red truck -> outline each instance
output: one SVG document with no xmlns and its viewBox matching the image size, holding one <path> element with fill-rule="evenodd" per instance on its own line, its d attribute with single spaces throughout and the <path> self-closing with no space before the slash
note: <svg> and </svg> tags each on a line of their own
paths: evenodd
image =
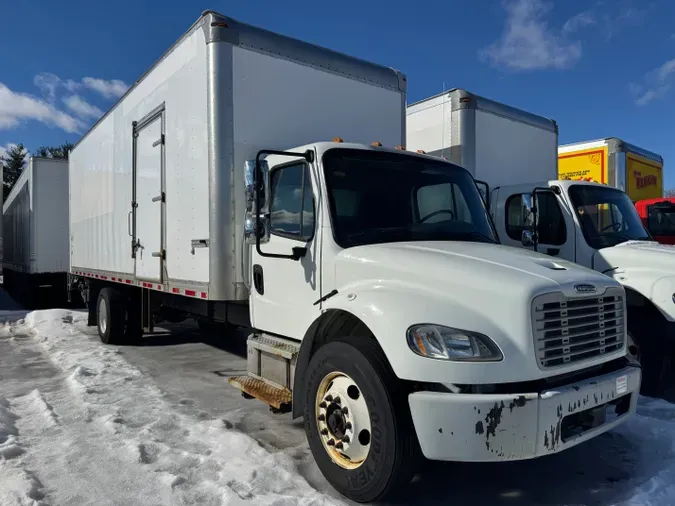
<svg viewBox="0 0 675 506">
<path fill-rule="evenodd" d="M 647 199 L 635 202 L 635 206 L 642 221 L 645 227 L 656 241 L 663 244 L 670 244 L 675 245 L 675 198 L 667 197 Z"/>
</svg>

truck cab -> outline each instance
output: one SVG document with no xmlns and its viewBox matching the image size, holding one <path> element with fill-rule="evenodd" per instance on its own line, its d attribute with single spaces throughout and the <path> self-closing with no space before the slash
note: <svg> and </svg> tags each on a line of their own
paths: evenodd
<svg viewBox="0 0 675 506">
<path fill-rule="evenodd" d="M 303 417 L 310 448 L 324 476 L 341 493 L 358 502 L 374 501 L 409 481 L 420 459 L 481 462 L 530 459 L 567 449 L 621 424 L 635 411 L 641 376 L 640 368 L 627 359 L 624 290 L 617 280 L 567 261 L 501 244 L 475 180 L 464 167 L 430 156 L 374 145 L 344 143 L 337 139 L 282 151 L 263 150 L 245 165 L 246 197 L 245 235 L 251 323 L 254 329 L 248 341 L 248 374 L 228 380 L 246 396 L 264 400 L 273 410 Z"/>
<path fill-rule="evenodd" d="M 504 244 L 523 247 L 546 254 L 554 261 L 564 260 L 571 261 L 610 276 L 624 285 L 627 294 L 628 314 L 629 347 L 633 356 L 642 363 L 644 378 L 641 391 L 649 395 L 661 395 L 668 384 L 675 333 L 675 259 L 671 247 L 655 243 L 645 227 L 628 195 L 620 190 L 598 183 L 565 180 L 496 187 L 491 192 L 490 211 L 500 238 Z"/>
<path fill-rule="evenodd" d="M 636 209 L 645 227 L 656 241 L 662 244 L 675 245 L 675 198 L 664 197 L 662 198 L 646 199 L 635 202 Z"/>
</svg>

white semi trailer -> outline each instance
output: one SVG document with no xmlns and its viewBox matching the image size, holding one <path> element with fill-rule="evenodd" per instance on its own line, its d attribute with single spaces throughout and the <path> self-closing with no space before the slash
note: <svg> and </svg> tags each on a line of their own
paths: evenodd
<svg viewBox="0 0 675 506">
<path fill-rule="evenodd" d="M 71 275 L 89 305 L 89 317 L 104 343 L 132 342 L 160 319 L 193 318 L 252 326 L 248 344 L 248 375 L 229 379 L 244 395 L 266 401 L 273 410 L 304 418 L 309 446 L 324 476 L 339 492 L 358 502 L 378 499 L 407 484 L 421 456 L 434 460 L 495 461 L 532 458 L 564 450 L 617 426 L 635 411 L 641 371 L 626 360 L 625 292 L 619 283 L 599 273 L 517 248 L 500 246 L 473 178 L 466 170 L 435 158 L 404 151 L 406 80 L 402 73 L 256 28 L 208 10 L 75 146 L 70 158 Z M 584 352 L 560 343 L 561 314 L 569 308 L 595 308 L 593 323 L 619 315 L 611 343 L 591 342 Z"/>
<path fill-rule="evenodd" d="M 507 245 L 537 250 L 547 254 L 552 261 L 568 260 L 608 275 L 623 284 L 627 293 L 629 348 L 631 356 L 643 365 L 642 393 L 653 396 L 664 396 L 673 379 L 672 359 L 675 351 L 675 258 L 670 247 L 652 242 L 627 194 L 610 186 L 579 181 L 558 181 L 558 129 L 555 121 L 458 89 L 409 105 L 407 111 L 407 148 L 420 149 L 436 156 L 442 156 L 464 167 L 477 179 L 483 181 L 484 194 L 488 193 L 489 209 L 501 242 Z M 602 157 L 590 161 L 601 168 Z M 535 228 L 532 214 L 532 210 L 537 216 Z M 589 340 L 595 330 L 588 328 Z"/>
<path fill-rule="evenodd" d="M 2 242 L 4 281 L 6 288 L 23 303 L 29 306 L 40 305 L 45 303 L 64 304 L 67 298 L 69 262 L 68 227 L 68 162 L 64 160 L 35 157 L 30 157 L 24 170 L 14 185 L 3 206 L 3 223 L 4 237 Z"/>
</svg>

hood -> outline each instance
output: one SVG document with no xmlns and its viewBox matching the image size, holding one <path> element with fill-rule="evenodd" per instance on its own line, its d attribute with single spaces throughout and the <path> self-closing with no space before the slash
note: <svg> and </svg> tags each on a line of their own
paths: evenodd
<svg viewBox="0 0 675 506">
<path fill-rule="evenodd" d="M 463 286 L 479 290 L 491 291 L 505 289 L 510 297 L 517 293 L 530 298 L 542 293 L 560 290 L 570 297 L 576 296 L 574 286 L 581 283 L 595 285 L 599 294 L 608 286 L 616 286 L 616 282 L 595 271 L 564 260 L 523 249 L 501 245 L 472 242 L 435 242 L 391 243 L 361 246 L 347 249 L 338 254 L 336 268 L 337 286 L 368 279 L 393 280 L 415 284 L 426 284 L 430 286 L 456 287 L 461 290 Z"/>
<path fill-rule="evenodd" d="M 675 246 L 663 244 L 651 241 L 628 241 L 618 245 L 596 251 L 594 255 L 594 265 L 598 271 L 604 271 L 609 269 L 639 271 L 663 271 L 663 276 L 669 276 L 675 274 Z"/>
</svg>

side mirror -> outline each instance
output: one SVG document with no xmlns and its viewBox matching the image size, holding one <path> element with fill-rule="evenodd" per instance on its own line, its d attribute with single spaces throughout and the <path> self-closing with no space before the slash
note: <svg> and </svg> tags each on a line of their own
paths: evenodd
<svg viewBox="0 0 675 506">
<path fill-rule="evenodd" d="M 522 220 L 525 226 L 528 227 L 534 228 L 535 224 L 535 213 L 533 196 L 530 194 L 522 194 L 521 198 Z"/>
<path fill-rule="evenodd" d="M 269 170 L 267 162 L 263 160 L 259 161 L 260 171 L 256 175 L 256 164 L 255 160 L 246 160 L 244 170 L 246 207 L 244 228 L 245 236 L 245 240 L 247 244 L 256 244 L 256 239 L 259 237 L 261 243 L 269 242 L 269 189 L 270 185 Z M 256 196 L 258 200 L 256 203 Z"/>
<path fill-rule="evenodd" d="M 523 230 L 522 232 L 521 241 L 522 245 L 526 247 L 530 247 L 534 246 L 534 232 L 531 230 Z"/>
</svg>

